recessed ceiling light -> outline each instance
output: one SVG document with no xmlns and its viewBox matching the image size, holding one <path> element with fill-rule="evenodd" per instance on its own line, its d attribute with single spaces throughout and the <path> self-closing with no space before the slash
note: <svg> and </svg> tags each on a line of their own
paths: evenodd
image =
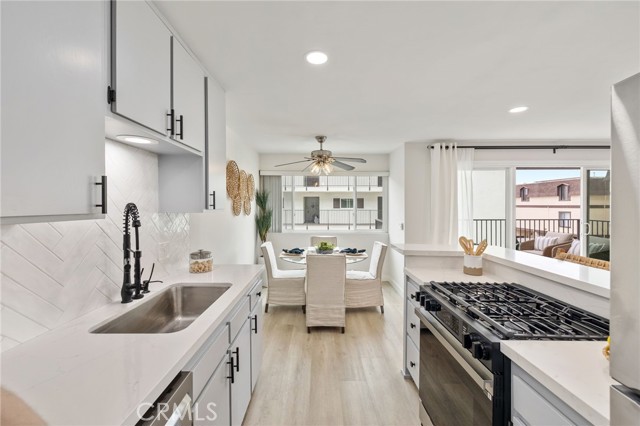
<svg viewBox="0 0 640 426">
<path fill-rule="evenodd" d="M 117 135 L 116 138 L 122 141 L 130 143 L 141 144 L 158 144 L 158 141 L 156 140 L 144 137 L 137 136 L 131 135 Z"/>
<path fill-rule="evenodd" d="M 324 52 L 318 51 L 313 51 L 308 53 L 307 52 L 306 59 L 308 63 L 315 65 L 320 65 L 326 63 L 328 59 L 328 57 Z"/>
<path fill-rule="evenodd" d="M 519 106 L 517 107 L 512 108 L 508 111 L 511 113 L 519 113 L 524 112 L 528 110 L 528 107 L 526 106 Z"/>
</svg>

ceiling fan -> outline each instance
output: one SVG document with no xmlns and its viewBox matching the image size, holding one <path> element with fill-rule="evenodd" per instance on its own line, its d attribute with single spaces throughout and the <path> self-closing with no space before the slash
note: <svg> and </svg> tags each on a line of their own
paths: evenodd
<svg viewBox="0 0 640 426">
<path fill-rule="evenodd" d="M 309 162 L 309 164 L 302 170 L 303 172 L 309 168 L 311 173 L 318 175 L 322 173 L 326 175 L 330 174 L 334 169 L 336 167 L 348 171 L 354 170 L 354 166 L 344 163 L 347 162 L 366 163 L 366 160 L 361 158 L 341 157 L 337 157 L 333 156 L 331 151 L 323 149 L 323 144 L 326 140 L 326 136 L 316 136 L 315 138 L 320 145 L 320 149 L 312 151 L 310 157 L 304 157 L 305 160 L 298 161 L 276 165 L 275 167 L 279 167 L 293 164 Z"/>
</svg>

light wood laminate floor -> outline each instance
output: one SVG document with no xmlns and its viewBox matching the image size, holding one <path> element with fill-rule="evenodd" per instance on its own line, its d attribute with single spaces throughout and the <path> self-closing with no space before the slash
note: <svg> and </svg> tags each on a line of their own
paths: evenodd
<svg viewBox="0 0 640 426">
<path fill-rule="evenodd" d="M 411 380 L 405 380 L 401 373 L 402 361 L 403 299 L 389 284 L 384 283 L 385 314 L 381 315 L 378 308 L 347 309 L 345 335 L 337 328 L 312 328 L 311 334 L 307 334 L 304 315 L 300 307 L 270 306 L 264 320 L 264 357 L 259 379 L 243 424 L 248 425 L 419 425 L 418 412 L 419 399 L 416 387 Z"/>
</svg>

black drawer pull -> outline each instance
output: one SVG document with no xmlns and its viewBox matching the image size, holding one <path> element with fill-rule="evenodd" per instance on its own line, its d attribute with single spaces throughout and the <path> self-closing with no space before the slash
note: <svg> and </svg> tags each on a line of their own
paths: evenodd
<svg viewBox="0 0 640 426">
<path fill-rule="evenodd" d="M 236 356 L 235 364 L 236 370 L 238 373 L 239 371 L 239 347 L 236 347 L 236 350 L 234 352 Z"/>
<path fill-rule="evenodd" d="M 101 213 L 103 214 L 107 214 L 107 176 L 102 176 L 100 182 L 96 182 L 95 185 L 97 186 L 101 186 L 101 204 L 96 204 L 95 207 L 101 207 Z"/>
<path fill-rule="evenodd" d="M 215 210 L 216 208 L 216 204 L 215 191 L 212 191 L 210 195 L 212 201 L 210 205 L 209 206 L 210 208 Z"/>
<path fill-rule="evenodd" d="M 415 300 L 416 298 L 415 294 L 412 293 L 410 296 L 410 298 Z"/>
<path fill-rule="evenodd" d="M 180 123 L 180 132 L 175 134 L 177 135 L 175 136 L 179 136 L 181 140 L 184 140 L 184 116 L 182 115 L 181 114 L 177 120 L 175 121 Z"/>
<path fill-rule="evenodd" d="M 410 367 L 413 367 L 411 368 L 415 367 L 416 363 L 415 365 L 415 362 L 411 361 L 410 363 Z"/>
<path fill-rule="evenodd" d="M 170 121 L 169 128 L 165 129 L 170 133 L 170 136 L 175 136 L 175 113 L 174 109 L 171 109 L 169 113 L 165 114 L 169 117 Z"/>
<path fill-rule="evenodd" d="M 416 327 L 416 324 L 412 323 L 410 323 L 410 328 L 412 328 L 412 329 Z"/>
<path fill-rule="evenodd" d="M 256 296 L 259 297 L 261 297 L 261 291 L 257 292 L 256 291 Z"/>
<path fill-rule="evenodd" d="M 234 358 L 232 357 L 230 357 L 230 361 L 227 362 L 227 365 L 230 365 L 230 376 L 227 376 L 228 380 L 229 378 L 232 384 L 233 384 L 235 379 L 234 372 Z"/>
<path fill-rule="evenodd" d="M 256 313 L 251 319 L 255 321 L 255 329 L 253 329 L 254 333 L 254 334 L 258 334 L 258 316 Z"/>
</svg>

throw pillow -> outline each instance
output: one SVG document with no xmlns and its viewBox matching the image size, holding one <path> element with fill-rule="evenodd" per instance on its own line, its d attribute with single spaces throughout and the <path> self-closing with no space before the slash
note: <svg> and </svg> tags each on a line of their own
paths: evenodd
<svg viewBox="0 0 640 426">
<path fill-rule="evenodd" d="M 558 238 L 556 237 L 535 237 L 534 246 L 534 250 L 540 251 L 544 251 L 545 248 L 549 246 L 558 244 Z"/>
<path fill-rule="evenodd" d="M 569 254 L 576 255 L 580 255 L 580 240 L 576 239 L 574 239 L 568 251 L 566 252 Z"/>
</svg>

